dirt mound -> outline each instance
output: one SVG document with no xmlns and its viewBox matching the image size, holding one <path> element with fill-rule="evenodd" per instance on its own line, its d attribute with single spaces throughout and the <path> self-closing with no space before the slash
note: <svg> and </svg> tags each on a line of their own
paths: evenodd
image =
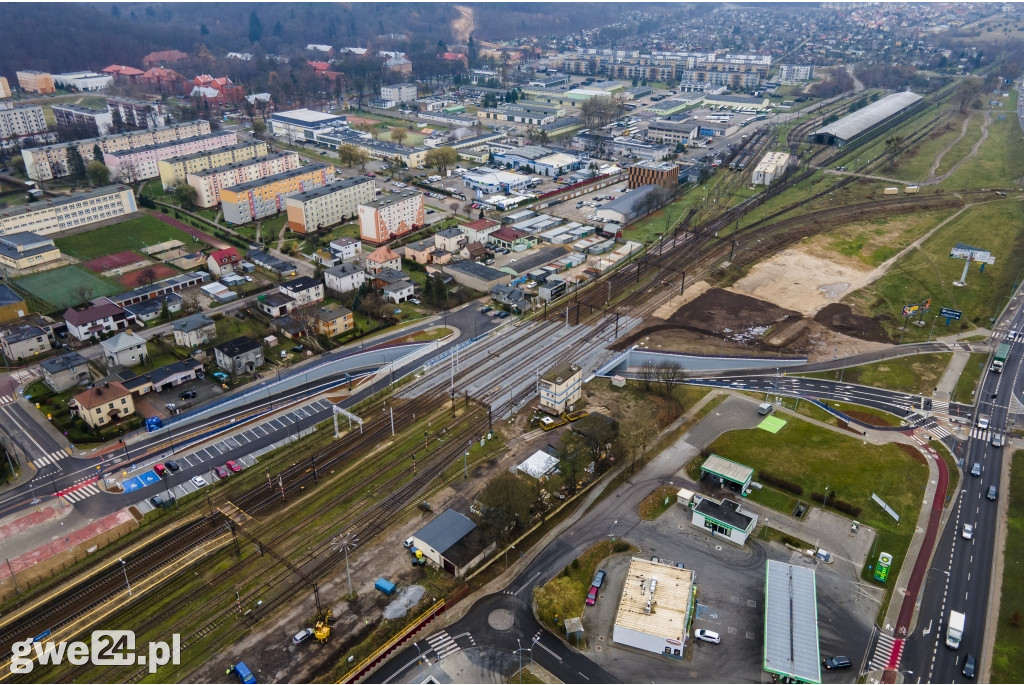
<svg viewBox="0 0 1024 685">
<path fill-rule="evenodd" d="M 879 322 L 872 318 L 860 315 L 854 314 L 848 305 L 833 303 L 824 307 L 815 315 L 814 320 L 832 331 L 853 337 L 874 342 L 889 343 L 893 342 Z"/>
<path fill-rule="evenodd" d="M 715 288 L 706 292 L 677 310 L 668 320 L 670 324 L 737 342 L 748 342 L 760 339 L 768 329 L 787 320 L 800 318 L 800 313 L 786 309 L 760 299 L 734 292 Z"/>
</svg>

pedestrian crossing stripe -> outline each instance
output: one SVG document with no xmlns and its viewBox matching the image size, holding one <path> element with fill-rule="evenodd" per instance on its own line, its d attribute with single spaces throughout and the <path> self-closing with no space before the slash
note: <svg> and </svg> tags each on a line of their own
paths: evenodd
<svg viewBox="0 0 1024 685">
<path fill-rule="evenodd" d="M 940 425 L 937 424 L 928 428 L 931 433 L 941 439 L 942 438 L 952 435 L 950 432 Z"/>
<path fill-rule="evenodd" d="M 442 631 L 425 639 L 440 660 L 461 650 L 461 648 L 451 637 L 446 631 Z"/>
<path fill-rule="evenodd" d="M 948 413 L 949 406 L 949 402 L 933 400 L 932 403 L 932 410 L 939 412 Z"/>
<path fill-rule="evenodd" d="M 35 465 L 37 469 L 47 465 L 52 464 L 70 455 L 70 451 L 66 448 L 51 453 L 45 456 L 32 460 L 33 465 Z"/>
<path fill-rule="evenodd" d="M 67 501 L 73 504 L 81 501 L 89 497 L 100 493 L 101 492 L 97 484 L 91 483 L 66 493 L 62 497 Z"/>
<path fill-rule="evenodd" d="M 898 640 L 884 633 L 880 633 L 876 642 L 869 665 L 869 670 L 883 670 L 894 667 L 890 665 L 893 659 L 893 653 L 898 643 L 898 651 L 896 659 L 896 667 L 898 667 L 899 659 L 902 653 L 903 644 L 903 640 Z"/>
<path fill-rule="evenodd" d="M 990 432 L 988 429 L 982 429 L 976 428 L 971 430 L 970 437 L 976 439 L 982 440 L 986 440 L 989 438 Z"/>
</svg>

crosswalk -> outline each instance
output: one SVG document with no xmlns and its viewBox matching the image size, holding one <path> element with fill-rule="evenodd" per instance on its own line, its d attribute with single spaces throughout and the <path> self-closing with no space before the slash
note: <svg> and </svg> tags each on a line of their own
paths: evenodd
<svg viewBox="0 0 1024 685">
<path fill-rule="evenodd" d="M 932 400 L 932 409 L 933 413 L 949 414 L 949 402 L 944 401 Z"/>
<path fill-rule="evenodd" d="M 971 438 L 985 441 L 989 440 L 990 436 L 992 435 L 992 431 L 988 429 L 973 428 L 970 433 Z"/>
<path fill-rule="evenodd" d="M 0 406 L 5 405 L 11 403 L 15 401 L 14 397 L 10 395 L 2 395 L 0 398 Z"/>
<path fill-rule="evenodd" d="M 38 469 L 50 464 L 52 464 L 71 455 L 70 449 L 64 448 L 43 456 L 32 460 L 33 465 Z"/>
<path fill-rule="evenodd" d="M 99 487 L 96 483 L 90 483 L 65 493 L 62 496 L 66 501 L 72 504 L 79 502 L 89 497 L 100 493 L 101 491 Z"/>
<path fill-rule="evenodd" d="M 18 369 L 10 372 L 9 375 L 17 384 L 23 384 L 36 378 L 41 375 L 41 370 L 38 365 L 34 365 L 23 369 Z"/>
<path fill-rule="evenodd" d="M 456 653 L 462 649 L 446 631 L 441 631 L 425 639 L 436 654 L 439 660 Z"/>
<path fill-rule="evenodd" d="M 876 642 L 869 664 L 869 670 L 881 670 L 890 669 L 894 670 L 898 668 L 904 647 L 904 640 L 895 638 L 884 633 L 880 633 Z"/>
</svg>

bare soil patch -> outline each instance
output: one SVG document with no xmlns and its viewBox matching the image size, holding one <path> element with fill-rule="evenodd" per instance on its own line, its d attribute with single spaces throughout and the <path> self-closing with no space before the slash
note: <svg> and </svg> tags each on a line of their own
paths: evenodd
<svg viewBox="0 0 1024 685">
<path fill-rule="evenodd" d="M 748 274 L 734 284 L 730 290 L 748 295 L 803 314 L 810 314 L 830 303 L 835 302 L 849 292 L 853 284 L 857 283 L 868 270 L 853 260 L 842 263 L 833 259 L 816 256 L 795 248 L 789 248 L 753 266 Z"/>
</svg>

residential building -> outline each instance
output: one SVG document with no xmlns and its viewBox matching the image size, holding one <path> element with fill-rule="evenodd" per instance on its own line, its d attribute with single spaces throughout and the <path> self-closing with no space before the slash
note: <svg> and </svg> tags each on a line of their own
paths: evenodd
<svg viewBox="0 0 1024 685">
<path fill-rule="evenodd" d="M 389 268 L 397 271 L 401 271 L 401 257 L 387 246 L 383 245 L 373 251 L 366 259 L 366 270 L 371 274 L 376 274 L 386 268 Z"/>
<path fill-rule="evenodd" d="M 691 620 L 694 613 L 691 604 L 694 594 L 692 570 L 634 557 L 630 561 L 621 593 L 611 636 L 612 642 L 681 661 L 686 642 L 689 638 Z"/>
<path fill-rule="evenodd" d="M 33 268 L 61 259 L 61 253 L 52 240 L 27 231 L 5 235 L 0 235 L 0 264 L 12 270 L 20 270 Z"/>
<path fill-rule="evenodd" d="M 143 58 L 142 63 L 144 67 L 160 66 L 188 61 L 189 55 L 178 50 L 163 50 L 149 53 Z"/>
<path fill-rule="evenodd" d="M 516 311 L 524 311 L 530 308 L 525 292 L 516 286 L 508 285 L 497 285 L 491 291 L 491 297 L 500 304 L 508 306 Z"/>
<path fill-rule="evenodd" d="M 297 303 L 295 299 L 289 295 L 281 292 L 272 292 L 266 295 L 258 297 L 257 300 L 259 310 L 274 318 L 280 317 L 292 311 L 297 307 Z"/>
<path fill-rule="evenodd" d="M 305 109 L 297 109 L 280 112 L 276 112 L 271 115 L 269 124 L 271 135 L 291 141 L 314 141 L 316 131 L 326 128 L 332 128 L 346 123 L 346 117 Z"/>
<path fill-rule="evenodd" d="M 81 132 L 84 137 L 93 137 L 106 135 L 110 132 L 112 125 L 112 118 L 110 112 L 105 110 L 97 110 L 77 105 L 65 104 L 54 104 L 52 110 L 57 128 L 64 128 L 75 133 Z"/>
<path fill-rule="evenodd" d="M 372 275 L 370 281 L 373 288 L 382 289 L 386 286 L 404 281 L 409 281 L 411 277 L 406 273 L 389 267 L 383 269 Z"/>
<path fill-rule="evenodd" d="M 28 312 L 28 308 L 24 300 L 14 290 L 4 283 L 0 283 L 0 325 L 25 316 Z"/>
<path fill-rule="evenodd" d="M 342 261 L 349 261 L 357 259 L 363 255 L 361 240 L 354 238 L 343 237 L 332 240 L 329 244 L 329 249 L 336 257 Z"/>
<path fill-rule="evenodd" d="M 408 243 L 401 248 L 403 257 L 408 260 L 421 264 L 433 263 L 433 257 L 436 247 L 432 238 L 426 238 L 421 240 Z"/>
<path fill-rule="evenodd" d="M 488 243 L 490 235 L 501 228 L 501 222 L 486 218 L 482 218 L 459 225 L 459 227 L 467 238 L 468 243 Z"/>
<path fill-rule="evenodd" d="M 181 183 L 187 182 L 187 174 L 201 172 L 209 169 L 268 155 L 268 147 L 265 141 L 252 141 L 176 157 L 158 161 L 158 168 L 163 188 L 168 191 Z"/>
<path fill-rule="evenodd" d="M 121 97 L 107 97 L 106 102 L 107 111 L 112 115 L 116 112 L 126 126 L 141 129 L 152 129 L 166 126 L 166 116 L 163 104 L 159 101 L 150 101 Z"/>
<path fill-rule="evenodd" d="M 319 309 L 315 317 L 317 333 L 331 337 L 342 334 L 350 330 L 354 327 L 354 317 L 352 311 L 338 304 L 329 304 Z"/>
<path fill-rule="evenodd" d="M 679 167 L 677 164 L 668 162 L 656 162 L 646 161 L 629 166 L 627 170 L 628 176 L 627 185 L 628 189 L 634 189 L 642 185 L 658 185 L 670 189 L 678 188 Z"/>
<path fill-rule="evenodd" d="M 380 93 L 383 100 L 392 100 L 399 103 L 404 102 L 414 102 L 417 98 L 417 88 L 415 84 L 411 83 L 402 83 L 398 84 L 381 86 Z"/>
<path fill-rule="evenodd" d="M 441 266 L 427 266 L 428 274 L 438 273 L 450 276 L 456 283 L 480 292 L 488 293 L 498 284 L 508 284 L 511 280 L 511 275 L 503 271 L 497 270 L 479 263 L 466 260 L 467 261 L 454 262 Z"/>
<path fill-rule="evenodd" d="M 134 317 L 122 307 L 116 304 L 107 298 L 97 298 L 85 308 L 80 310 L 69 308 L 62 314 L 70 335 L 79 340 L 86 341 L 109 332 L 127 330 L 134 321 Z"/>
<path fill-rule="evenodd" d="M 294 264 L 273 256 L 261 250 L 251 250 L 246 254 L 253 264 L 270 272 L 275 275 L 283 277 L 296 276 L 296 269 Z"/>
<path fill-rule="evenodd" d="M 704 58 L 697 60 L 692 68 L 681 70 L 680 77 L 683 82 L 708 86 L 725 86 L 732 90 L 752 89 L 757 87 L 767 79 L 771 64 L 771 57 L 767 55 L 736 55 L 728 54 L 721 56 L 713 53 Z"/>
<path fill-rule="evenodd" d="M 372 244 L 379 245 L 411 232 L 423 224 L 425 220 L 425 211 L 422 193 L 412 190 L 398 192 L 358 205 L 358 211 L 361 239 Z"/>
<path fill-rule="evenodd" d="M 224 219 L 229 223 L 239 225 L 281 212 L 285 207 L 284 202 L 286 197 L 326 185 L 334 180 L 334 166 L 322 163 L 313 163 L 308 165 L 227 188 L 222 189 L 220 193 Z"/>
<path fill-rule="evenodd" d="M 376 196 L 376 188 L 373 179 L 365 176 L 357 176 L 349 179 L 338 179 L 322 187 L 313 189 L 288 197 L 285 201 L 288 218 L 287 226 L 291 231 L 304 234 L 335 225 L 358 216 L 358 208 L 360 204 L 372 202 Z"/>
<path fill-rule="evenodd" d="M 52 328 L 37 315 L 12 324 L 0 331 L 0 348 L 7 359 L 14 361 L 37 355 L 52 349 Z"/>
<path fill-rule="evenodd" d="M 797 85 L 814 79 L 814 65 L 780 65 L 779 69 L 778 80 L 781 85 Z"/>
<path fill-rule="evenodd" d="M 44 382 L 55 392 L 60 393 L 78 385 L 88 384 L 91 379 L 88 360 L 77 352 L 68 352 L 68 353 L 41 361 L 40 366 L 42 370 Z"/>
<path fill-rule="evenodd" d="M 0 210 L 0 236 L 29 231 L 38 235 L 44 235 L 127 215 L 138 211 L 132 189 L 122 185 L 112 185 L 66 196 L 46 199 L 26 205 L 17 205 Z"/>
<path fill-rule="evenodd" d="M 120 84 L 133 83 L 139 82 L 144 73 L 143 71 L 133 67 L 122 65 L 113 64 L 102 70 L 102 73 L 111 77 L 116 82 Z"/>
<path fill-rule="evenodd" d="M 156 320 L 165 315 L 165 308 L 168 317 L 181 311 L 183 298 L 174 292 L 160 295 L 131 304 L 125 304 L 117 301 L 117 295 L 110 298 L 122 306 L 135 317 L 136 321 L 142 323 Z"/>
<path fill-rule="evenodd" d="M 104 162 L 109 169 L 112 178 L 117 178 L 124 182 L 134 182 L 159 176 L 159 160 L 235 145 L 237 141 L 237 133 L 232 130 L 224 130 L 195 137 L 169 141 L 132 149 L 104 152 Z"/>
<path fill-rule="evenodd" d="M 111 338 L 101 341 L 100 345 L 103 350 L 105 363 L 108 370 L 115 366 L 121 366 L 132 367 L 144 363 L 148 355 L 147 341 L 128 330 L 119 333 Z"/>
<path fill-rule="evenodd" d="M 113 82 L 113 76 L 106 74 L 101 74 L 91 71 L 81 71 L 61 74 L 56 74 L 52 76 L 55 86 L 61 88 L 73 91 L 87 92 L 102 90 L 110 86 Z"/>
<path fill-rule="evenodd" d="M 382 293 L 385 299 L 397 304 L 405 301 L 412 297 L 414 293 L 414 284 L 409 281 L 401 281 L 399 282 L 385 285 L 382 289 Z"/>
<path fill-rule="evenodd" d="M 364 151 L 372 158 L 401 163 L 410 169 L 419 169 L 425 165 L 425 155 L 431 149 L 424 146 L 408 146 L 386 141 L 377 141 L 371 137 L 355 136 L 347 135 L 336 144 L 352 143 Z M 317 141 L 331 141 L 337 134 L 323 134 L 317 133 Z"/>
<path fill-rule="evenodd" d="M 582 367 L 574 363 L 564 363 L 550 370 L 541 377 L 539 383 L 540 408 L 548 413 L 556 415 L 572 410 L 571 407 L 582 398 Z"/>
<path fill-rule="evenodd" d="M 214 349 L 216 365 L 233 375 L 244 373 L 251 373 L 265 363 L 261 345 L 247 337 L 243 336 L 218 345 Z"/>
<path fill-rule="evenodd" d="M 12 92 L 11 92 L 9 83 L 6 77 L 0 76 L 0 99 L 3 99 L 12 97 Z"/>
<path fill-rule="evenodd" d="M 254 181 L 299 168 L 300 164 L 298 154 L 293 151 L 284 151 L 213 167 L 204 170 L 186 174 L 186 182 L 197 191 L 196 205 L 206 208 L 212 207 L 220 202 L 220 189 L 236 186 L 243 183 Z"/>
<path fill-rule="evenodd" d="M 536 247 L 538 240 L 537 236 L 508 226 L 503 226 L 488 236 L 488 241 L 493 245 L 511 250 L 518 250 L 520 251 Z"/>
<path fill-rule="evenodd" d="M 784 175 L 789 165 L 791 157 L 788 153 L 780 152 L 769 152 L 762 159 L 754 169 L 751 180 L 752 185 L 762 185 L 767 186 Z"/>
<path fill-rule="evenodd" d="M 463 246 L 469 242 L 467 236 L 458 227 L 441 230 L 434 234 L 434 240 L 436 248 L 453 253 L 458 252 Z"/>
<path fill-rule="evenodd" d="M 46 72 L 31 70 L 15 71 L 21 90 L 30 93 L 47 94 L 51 94 L 55 92 L 56 88 L 51 74 Z"/>
<path fill-rule="evenodd" d="M 175 321 L 172 327 L 175 345 L 188 348 L 195 348 L 213 341 L 216 337 L 216 326 L 214 321 L 201 312 L 199 312 Z"/>
<path fill-rule="evenodd" d="M 399 57 L 393 57 L 386 60 L 384 66 L 387 70 L 395 73 L 399 73 L 408 76 L 412 74 L 412 62 L 403 56 Z"/>
<path fill-rule="evenodd" d="M 241 257 L 236 247 L 229 247 L 213 251 L 207 259 L 207 266 L 211 273 L 219 277 L 229 273 L 233 273 L 241 260 Z"/>
<path fill-rule="evenodd" d="M 318 280 L 308 276 L 301 276 L 292 280 L 283 283 L 278 286 L 278 291 L 295 299 L 299 307 L 304 306 L 324 300 L 324 284 Z"/>
<path fill-rule="evenodd" d="M 352 263 L 341 263 L 324 271 L 324 276 L 326 288 L 338 293 L 343 293 L 358 289 L 366 281 L 366 272 Z"/>
<path fill-rule="evenodd" d="M 178 95 L 182 93 L 187 86 L 186 80 L 181 74 L 170 68 L 158 67 L 152 67 L 137 77 L 140 82 L 144 84 L 150 89 L 161 93 Z"/>
<path fill-rule="evenodd" d="M 18 138 L 42 133 L 47 131 L 47 126 L 42 108 L 36 105 L 22 105 L 10 108 L 0 108 L 0 139 Z"/>
<path fill-rule="evenodd" d="M 118 382 L 99 383 L 75 396 L 71 401 L 70 406 L 71 410 L 93 428 L 99 428 L 117 421 L 134 413 L 135 409 L 131 392 Z"/>
<path fill-rule="evenodd" d="M 27 148 L 22 151 L 28 177 L 34 180 L 48 180 L 67 175 L 69 171 L 67 153 L 72 146 L 76 148 L 86 164 L 95 159 L 94 149 L 98 145 L 104 154 L 206 135 L 211 132 L 209 122 L 205 120 L 197 120 L 150 130 L 134 131 L 44 146 L 36 148 Z"/>
</svg>

